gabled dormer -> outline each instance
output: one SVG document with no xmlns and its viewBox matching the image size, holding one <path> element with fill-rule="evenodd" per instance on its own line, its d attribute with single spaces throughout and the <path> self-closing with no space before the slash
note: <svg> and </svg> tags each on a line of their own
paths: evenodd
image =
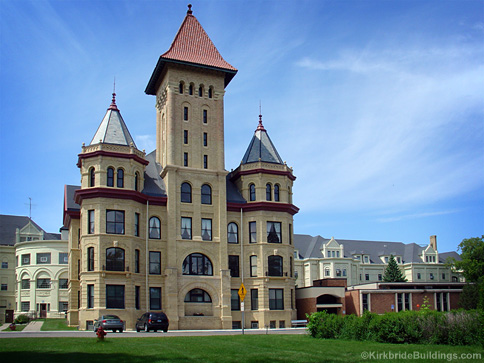
<svg viewBox="0 0 484 363">
<path fill-rule="evenodd" d="M 344 246 L 338 242 L 332 237 L 328 242 L 322 245 L 321 252 L 324 258 L 343 258 L 344 256 Z"/>
<path fill-rule="evenodd" d="M 39 240 L 43 240 L 44 238 L 44 231 L 40 229 L 38 229 L 30 220 L 24 227 L 20 229 L 18 227 L 16 230 L 16 242 L 34 241 Z"/>
<path fill-rule="evenodd" d="M 423 263 L 438 263 L 439 259 L 437 247 L 437 242 L 436 235 L 432 235 L 431 237 L 430 235 L 430 240 L 429 244 L 422 252 L 420 257 L 421 257 Z"/>
</svg>

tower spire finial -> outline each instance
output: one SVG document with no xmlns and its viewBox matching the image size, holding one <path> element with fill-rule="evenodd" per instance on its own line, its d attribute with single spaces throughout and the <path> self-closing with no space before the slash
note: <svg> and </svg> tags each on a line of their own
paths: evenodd
<svg viewBox="0 0 484 363">
<path fill-rule="evenodd" d="M 261 105 L 261 101 L 259 101 L 259 123 L 257 128 L 256 131 L 261 130 L 261 131 L 265 131 L 265 128 L 263 127 L 262 120 Z"/>
<path fill-rule="evenodd" d="M 188 8 L 187 13 L 188 15 L 192 15 L 193 11 L 192 13 L 191 7 L 192 9 L 192 4 L 188 4 Z"/>
<path fill-rule="evenodd" d="M 114 80 L 113 87 L 112 100 L 111 104 L 108 109 L 114 110 L 118 110 L 116 103 L 115 83 L 115 77 Z"/>
</svg>

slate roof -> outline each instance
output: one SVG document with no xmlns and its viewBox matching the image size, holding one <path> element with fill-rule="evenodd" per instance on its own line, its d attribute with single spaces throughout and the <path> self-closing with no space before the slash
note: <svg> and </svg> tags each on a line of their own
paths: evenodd
<svg viewBox="0 0 484 363">
<path fill-rule="evenodd" d="M 230 174 L 228 174 L 226 178 L 226 194 L 227 202 L 230 203 L 241 203 L 243 204 L 248 202 L 245 200 L 236 186 L 230 179 Z"/>
<path fill-rule="evenodd" d="M 16 242 L 16 232 L 17 228 L 21 229 L 27 225 L 31 221 L 34 226 L 39 230 L 44 232 L 44 240 L 60 240 L 62 235 L 55 233 L 49 233 L 44 231 L 41 227 L 28 217 L 26 216 L 4 215 L 0 215 L 0 245 L 14 246 Z"/>
<path fill-rule="evenodd" d="M 78 186 L 70 185 L 65 185 L 65 189 L 64 196 L 65 200 L 64 201 L 64 207 L 66 211 L 79 211 L 80 209 L 80 205 L 75 202 L 74 197 L 76 190 L 80 189 L 82 187 Z"/>
<path fill-rule="evenodd" d="M 368 241 L 356 240 L 351 240 L 335 239 L 339 244 L 343 244 L 344 248 L 344 257 L 351 258 L 354 254 L 369 255 L 371 263 L 376 264 L 384 264 L 379 256 L 387 256 L 391 255 L 398 256 L 402 256 L 403 263 L 423 263 L 419 256 L 425 248 L 414 243 L 406 244 L 399 242 Z M 294 247 L 299 251 L 299 255 L 301 259 L 312 258 L 322 258 L 321 247 L 331 240 L 318 236 L 294 234 Z M 455 252 L 447 252 L 445 253 L 439 253 L 439 262 L 444 263 L 447 257 L 454 257 L 460 261 L 460 256 Z"/>
<path fill-rule="evenodd" d="M 259 115 L 259 124 L 250 143 L 242 160 L 241 164 L 245 164 L 262 161 L 263 162 L 283 164 L 283 162 L 271 140 L 267 132 L 262 124 L 262 117 L 263 116 Z"/>
<path fill-rule="evenodd" d="M 160 175 L 163 169 L 161 165 L 156 162 L 156 150 L 145 156 L 149 163 L 146 167 L 144 175 L 144 188 L 141 193 L 152 196 L 166 196 L 166 187 L 164 182 Z"/>
<path fill-rule="evenodd" d="M 119 145 L 130 146 L 132 142 L 135 148 L 137 146 L 134 142 L 115 102 L 115 93 L 113 93 L 112 102 L 107 111 L 90 144 L 91 145 L 101 143 L 117 144 Z"/>
</svg>

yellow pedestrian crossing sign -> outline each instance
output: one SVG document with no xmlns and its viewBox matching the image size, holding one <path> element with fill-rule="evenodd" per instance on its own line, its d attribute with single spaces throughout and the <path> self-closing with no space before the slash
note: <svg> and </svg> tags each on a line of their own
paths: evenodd
<svg viewBox="0 0 484 363">
<path fill-rule="evenodd" d="M 238 295 L 239 295 L 241 301 L 243 302 L 246 295 L 247 291 L 243 283 L 242 283 L 238 291 Z"/>
</svg>

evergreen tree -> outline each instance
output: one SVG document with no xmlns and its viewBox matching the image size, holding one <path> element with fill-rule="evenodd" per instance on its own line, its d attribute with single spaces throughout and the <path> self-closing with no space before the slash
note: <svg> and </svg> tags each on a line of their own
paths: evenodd
<svg viewBox="0 0 484 363">
<path fill-rule="evenodd" d="M 383 280 L 385 282 L 406 282 L 407 280 L 398 266 L 393 255 L 391 255 L 388 264 L 387 268 L 386 268 L 384 273 Z"/>
</svg>

